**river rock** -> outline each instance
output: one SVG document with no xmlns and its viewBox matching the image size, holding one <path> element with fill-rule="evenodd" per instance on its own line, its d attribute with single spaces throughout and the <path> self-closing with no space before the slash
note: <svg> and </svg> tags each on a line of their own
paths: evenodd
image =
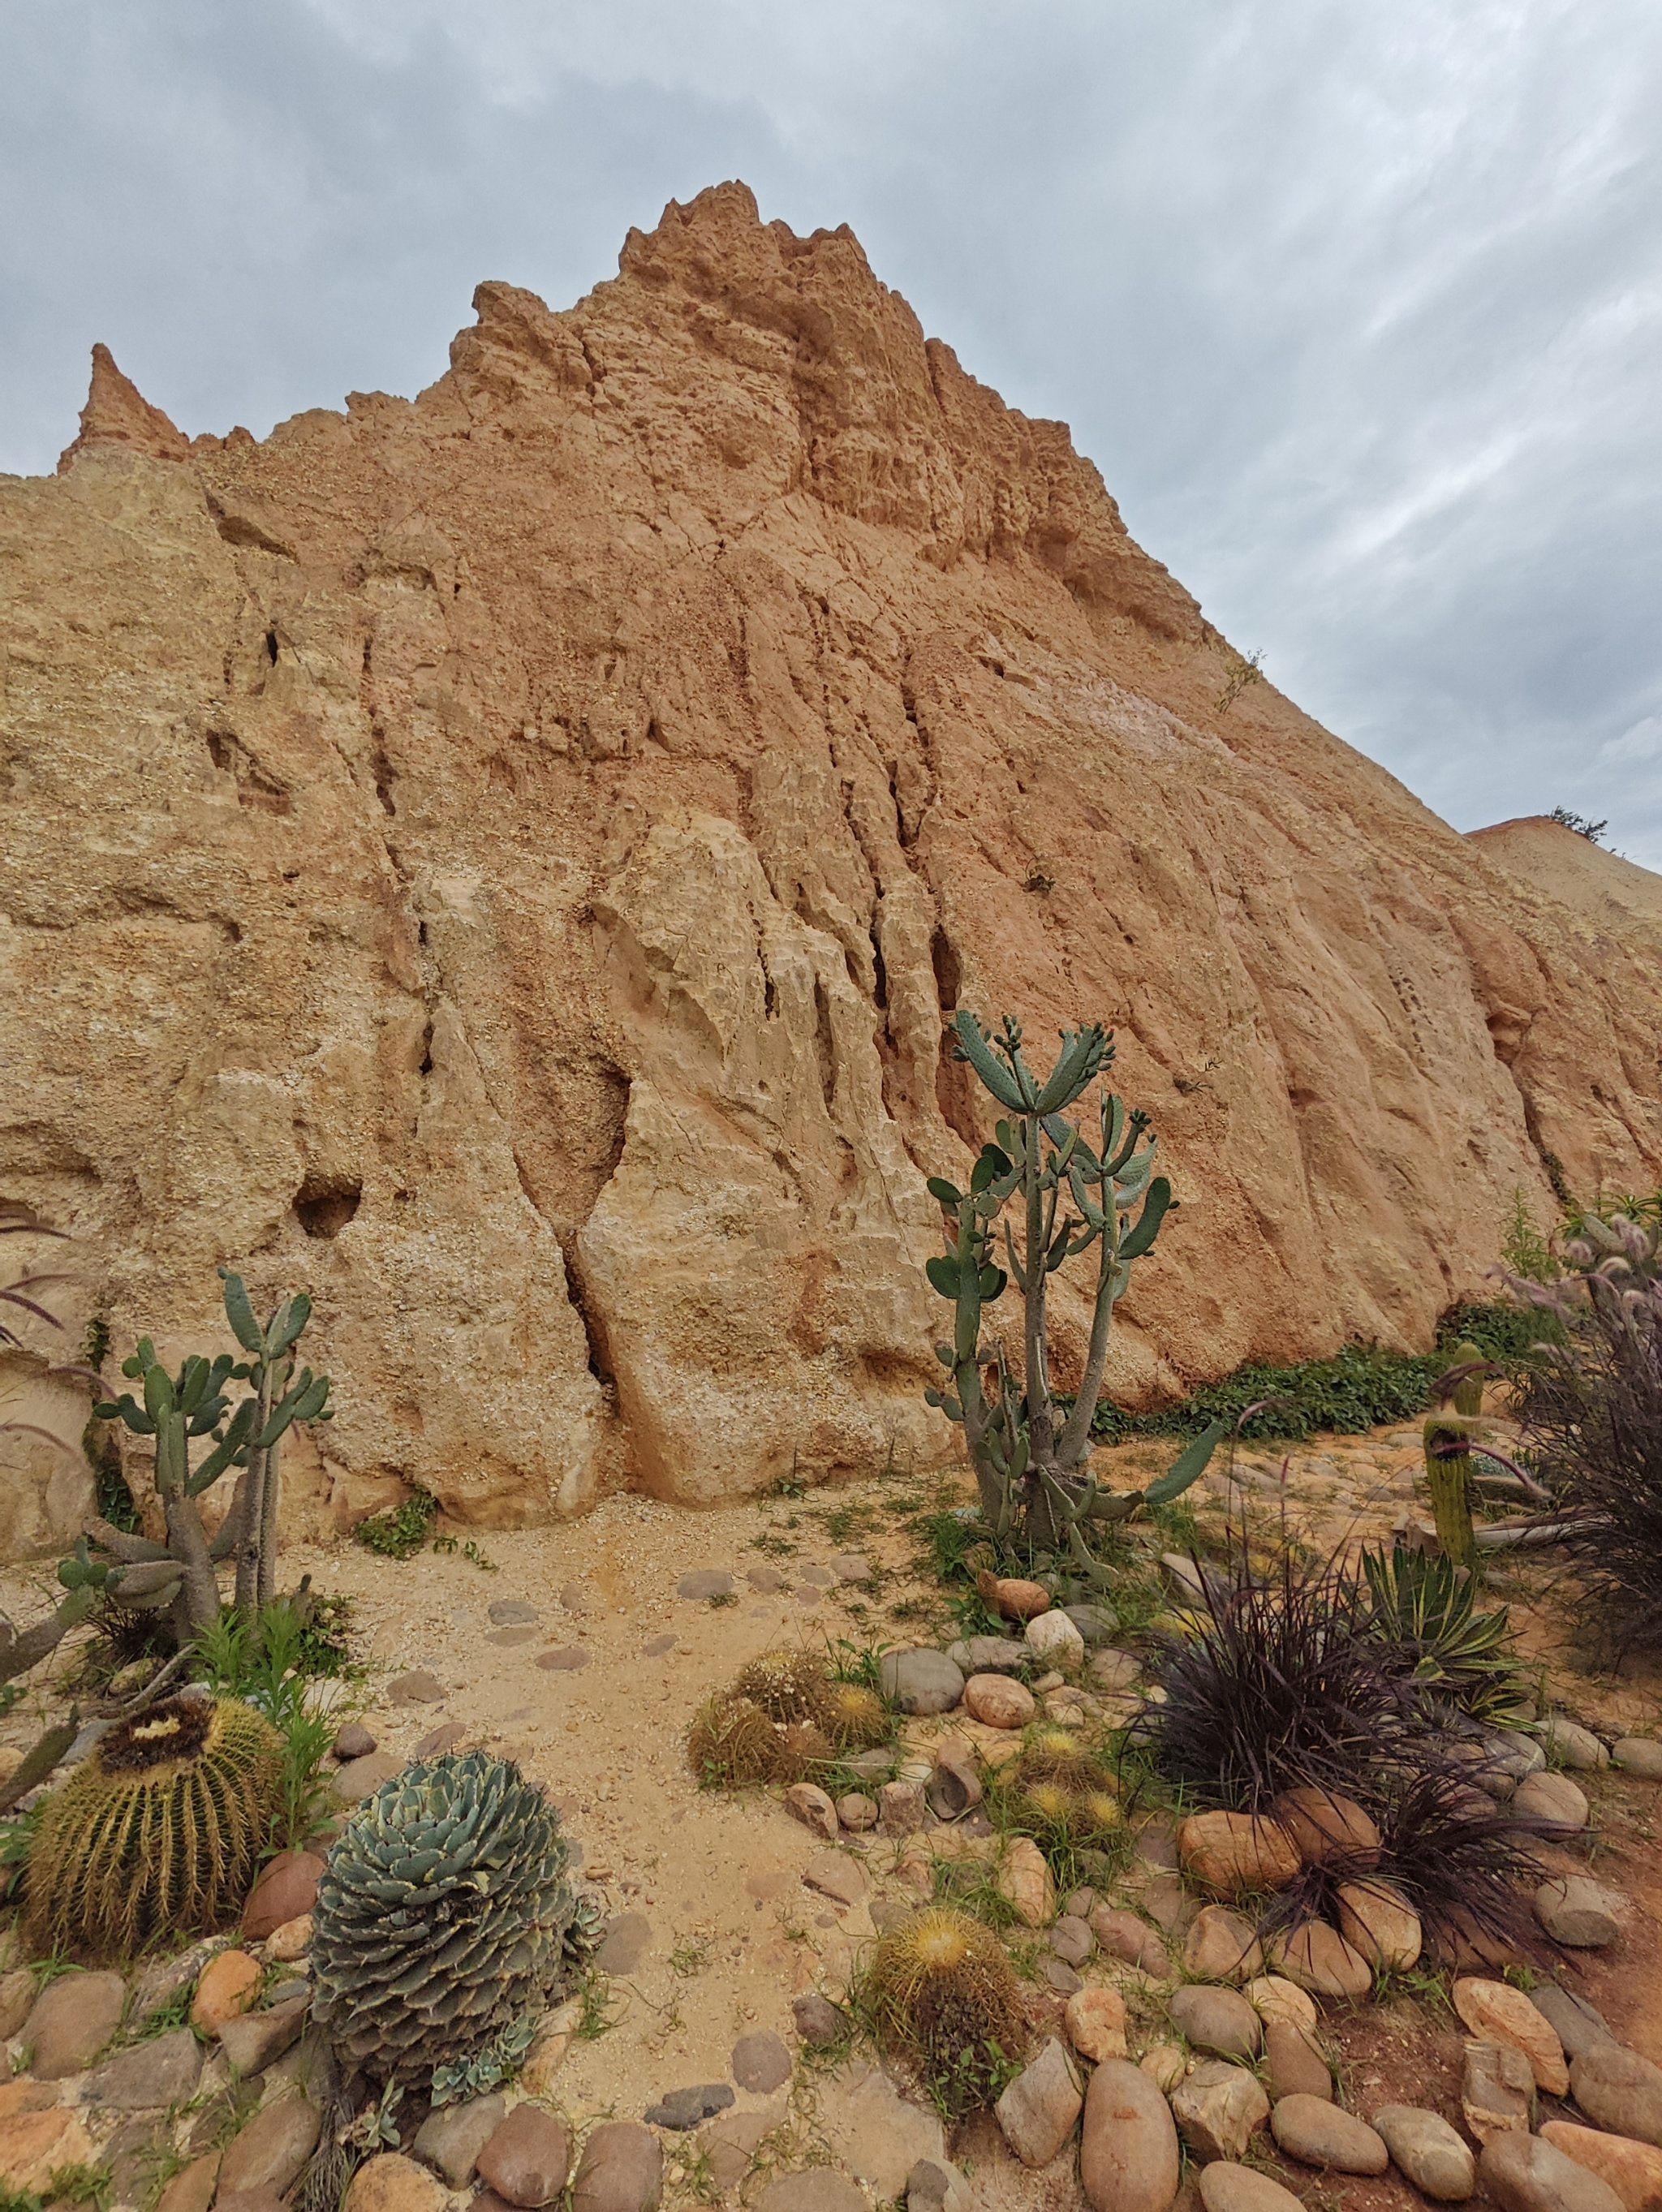
<svg viewBox="0 0 1662 2212">
<path fill-rule="evenodd" d="M 1185 1936 L 1183 1956 L 1185 1972 L 1197 1978 L 1241 1983 L 1262 1973 L 1265 1963 L 1263 1950 L 1251 1923 L 1227 1906 L 1206 1905 L 1196 1914 Z"/>
<path fill-rule="evenodd" d="M 1612 1745 L 1610 1755 L 1615 1765 L 1628 1773 L 1644 1779 L 1662 1780 L 1662 1742 L 1654 1739 L 1629 1736 L 1619 1739 Z"/>
<path fill-rule="evenodd" d="M 1535 2080 L 1530 2061 L 1523 2051 L 1512 2046 L 1474 2039 L 1464 2044 L 1461 2112 L 1470 2131 L 1481 2144 L 1502 2133 L 1530 2130 L 1535 2113 Z"/>
<path fill-rule="evenodd" d="M 462 2189 L 472 2176 L 481 2151 L 506 2116 L 505 2099 L 495 2093 L 433 2109 L 423 2123 L 411 2144 L 413 2155 L 435 2168 L 453 2189 Z"/>
<path fill-rule="evenodd" d="M 838 1835 L 838 1815 L 832 1800 L 824 1790 L 811 1782 L 800 1781 L 790 1785 L 784 1793 L 783 1806 L 790 1816 L 827 1841 L 834 1842 Z"/>
<path fill-rule="evenodd" d="M 1476 2187 L 1476 2161 L 1470 2148 L 1446 2119 L 1428 2109 L 1390 2104 L 1372 2115 L 1372 2126 L 1385 2143 L 1391 2159 L 1408 2180 L 1424 2195 L 1441 2203 L 1462 2202 L 1471 2196 Z"/>
<path fill-rule="evenodd" d="M 1244 2067 L 1221 2060 L 1208 2060 L 1195 2068 L 1171 2093 L 1171 2108 L 1178 2130 L 1192 2154 L 1203 2162 L 1215 2159 L 1242 2160 L 1255 2132 L 1270 2114 L 1269 2099 L 1252 2073 Z"/>
<path fill-rule="evenodd" d="M 1020 1729 L 1032 1722 L 1038 1707 L 1032 1693 L 1023 1684 L 1001 1673 L 986 1672 L 973 1674 L 965 1681 L 963 1702 L 971 1717 L 985 1725 L 1006 1730 Z"/>
<path fill-rule="evenodd" d="M 222 2203 L 228 2196 L 268 2190 L 280 2195 L 288 2191 L 301 2172 L 316 2145 L 322 2118 L 316 2106 L 304 2096 L 287 2095 L 263 2106 L 240 2130 L 226 2149 L 219 2172 L 218 2200 Z"/>
<path fill-rule="evenodd" d="M 1068 1671 L 1082 1663 L 1086 1648 L 1081 1634 L 1065 1612 L 1056 1608 L 1028 1620 L 1024 1636 L 1031 1656 Z"/>
<path fill-rule="evenodd" d="M 1308 1921 L 1272 1946 L 1271 1962 L 1278 1973 L 1316 1996 L 1359 2002 L 1371 1993 L 1373 1978 L 1371 1966 L 1336 1929 L 1323 1921 Z"/>
<path fill-rule="evenodd" d="M 1205 2212 L 1303 2212 L 1302 2201 L 1280 2183 L 1253 2168 L 1225 2160 L 1216 2160 L 1200 2168 L 1196 2189 Z"/>
<path fill-rule="evenodd" d="M 789 2051 L 781 2038 L 771 2030 L 754 2031 L 739 2039 L 731 2052 L 730 2067 L 733 2079 L 740 2088 L 751 2094 L 767 2095 L 790 2080 L 793 2069 Z"/>
<path fill-rule="evenodd" d="M 264 2009 L 238 2015 L 224 2022 L 219 2032 L 220 2045 L 234 2075 L 245 2079 L 264 2071 L 298 2041 L 310 2008 L 310 1993 L 299 1993 Z"/>
<path fill-rule="evenodd" d="M 0 2189 L 21 2195 L 51 2197 L 50 2177 L 64 2167 L 92 2166 L 97 2155 L 82 2116 L 68 2107 L 22 2111 L 0 2118 Z"/>
<path fill-rule="evenodd" d="M 571 2138 L 562 2122 L 533 2103 L 525 2102 L 514 2106 L 494 2130 L 477 2154 L 476 2166 L 480 2177 L 507 2204 L 532 2210 L 551 2203 L 564 2189 L 569 2170 Z"/>
<path fill-rule="evenodd" d="M 1266 2023 L 1282 2021 L 1314 2033 L 1319 2021 L 1316 2006 L 1308 1993 L 1282 1976 L 1271 1974 L 1254 1978 L 1245 1985 L 1243 1993 Z"/>
<path fill-rule="evenodd" d="M 1336 1893 L 1340 1933 L 1370 1966 L 1392 1972 L 1404 1972 L 1416 1964 L 1423 1944 L 1421 1919 L 1397 1892 L 1380 1881 L 1341 1883 Z"/>
<path fill-rule="evenodd" d="M 1548 2094 L 1562 2097 L 1569 2087 L 1569 2077 L 1558 2034 L 1523 1992 L 1505 1983 L 1465 1976 L 1455 1980 L 1451 1996 L 1458 2016 L 1475 2038 L 1519 2050 L 1529 2061 L 1537 2087 Z"/>
<path fill-rule="evenodd" d="M 1575 1771 L 1597 1771 L 1610 1765 L 1611 1753 L 1592 1731 L 1565 1716 L 1554 1713 L 1541 1727 L 1541 1741 L 1567 1767 Z"/>
<path fill-rule="evenodd" d="M 1098 2065 L 1091 2078 L 1085 2100 L 1080 2158 L 1081 2182 L 1093 2212 L 1166 2212 L 1176 2197 L 1180 2172 L 1180 2151 L 1172 2112 L 1160 2091 L 1141 2069 L 1123 2059 L 1109 2058 Z"/>
<path fill-rule="evenodd" d="M 1373 2176 L 1385 2172 L 1390 2161 L 1385 2142 L 1370 2125 L 1328 2099 L 1295 2093 L 1276 2102 L 1270 2115 L 1270 2128 L 1280 2149 L 1305 2164 L 1353 2174 Z"/>
<path fill-rule="evenodd" d="M 1155 1930 L 1136 1915 L 1125 1910 L 1099 1905 L 1088 1915 L 1089 1926 L 1102 1951 L 1156 1977 L 1165 1978 L 1172 1972 L 1166 1948 Z"/>
<path fill-rule="evenodd" d="M 1056 1916 L 1056 1897 L 1053 1881 L 1044 1855 L 1032 1839 L 1018 1836 L 1007 1844 L 996 1878 L 997 1887 L 1026 1926 L 1035 1929 L 1048 1926 Z"/>
<path fill-rule="evenodd" d="M 978 1636 L 957 1641 L 947 1647 L 947 1655 L 966 1677 L 988 1673 L 1011 1674 L 1027 1664 L 1032 1656 L 1024 1641 L 1000 1636 Z"/>
<path fill-rule="evenodd" d="M 1288 2095 L 1300 2094 L 1330 2100 L 1334 2092 L 1328 2062 L 1315 2041 L 1313 2032 L 1286 2019 L 1279 2018 L 1269 2022 L 1264 2031 L 1268 2086 L 1272 2100 L 1277 2102 Z"/>
<path fill-rule="evenodd" d="M 1271 1818 L 1216 1810 L 1185 1818 L 1178 1829 L 1178 1847 L 1183 1869 L 1191 1881 L 1226 1899 L 1283 1888 L 1297 1876 L 1300 1863 L 1299 1851 L 1287 1830 Z"/>
<path fill-rule="evenodd" d="M 332 1780 L 332 1794 L 342 1807 L 358 1803 L 374 1794 L 403 1771 L 404 1760 L 391 1753 L 379 1750 L 339 1765 Z"/>
<path fill-rule="evenodd" d="M 149 2110 L 186 2103 L 194 2092 L 203 2065 L 203 2049 L 189 2028 L 182 2028 L 146 2040 L 125 2051 L 86 2077 L 79 2092 L 81 2102 L 124 2111 Z"/>
<path fill-rule="evenodd" d="M 1521 1819 L 1577 1832 L 1586 1827 L 1589 1815 L 1589 1803 L 1583 1791 L 1564 1774 L 1545 1771 L 1532 1773 L 1520 1783 L 1512 1800 L 1512 1810 Z"/>
<path fill-rule="evenodd" d="M 1558 2033 L 1568 2061 L 1571 2061 L 1594 2044 L 1616 2041 L 1603 2015 L 1586 1998 L 1554 1983 L 1542 1983 L 1530 1992 L 1531 2001 Z"/>
<path fill-rule="evenodd" d="M 1348 1875 L 1364 1872 L 1378 1863 L 1381 1843 L 1378 1826 L 1366 1810 L 1349 1797 L 1312 1784 L 1288 1790 L 1275 1802 L 1275 1814 L 1302 1863 L 1307 1866 L 1334 1865 Z"/>
<path fill-rule="evenodd" d="M 1485 2145 L 1478 2160 L 1478 2178 L 1501 2212 L 1624 2212 L 1621 2199 L 1604 2180 L 1540 2136 L 1509 2131 L 1497 2136 Z"/>
<path fill-rule="evenodd" d="M 325 1860 L 314 1851 L 282 1851 L 262 1869 L 247 1900 L 241 1919 L 241 1933 L 247 1942 L 264 1942 L 282 1924 L 313 1910 Z"/>
<path fill-rule="evenodd" d="M 663 2161 L 661 2146 L 650 2130 L 635 2121 L 613 2121 L 594 2127 L 587 2139 L 571 2192 L 571 2212 L 655 2212 L 661 2191 Z"/>
<path fill-rule="evenodd" d="M 923 1648 L 886 1653 L 880 1662 L 880 1678 L 884 1692 L 904 1714 L 922 1717 L 942 1713 L 955 1708 L 961 1699 L 965 1678 L 954 1662 L 942 1651 Z"/>
<path fill-rule="evenodd" d="M 22 2027 L 34 2002 L 36 1989 L 36 1977 L 30 1969 L 21 1968 L 10 1971 L 0 1977 L 0 2041 L 9 2041 Z"/>
<path fill-rule="evenodd" d="M 1576 2104 L 1600 2129 L 1662 2147 L 1662 2069 L 1641 2056 L 1613 2042 L 1594 2044 L 1574 2058 L 1570 2066 L 1570 2085 Z"/>
<path fill-rule="evenodd" d="M 900 1778 L 880 1785 L 878 1791 L 879 1827 L 886 1835 L 902 1836 L 916 1833 L 924 1828 L 928 1813 L 924 1784 Z"/>
<path fill-rule="evenodd" d="M 1263 2029 L 1259 2016 L 1245 1998 L 1234 1990 L 1194 1983 L 1174 1990 L 1167 2004 L 1171 2019 L 1192 2047 L 1221 2057 L 1251 2061 L 1257 2057 Z"/>
<path fill-rule="evenodd" d="M 1175 2043 L 1163 2042 L 1150 2046 L 1137 2062 L 1140 2069 L 1164 2096 L 1167 2096 L 1189 2073 L 1191 2063 L 1184 2048 Z"/>
<path fill-rule="evenodd" d="M 1070 2136 L 1083 2105 L 1083 2094 L 1071 2058 L 1061 2041 L 1052 2037 L 1044 2043 L 1036 2057 L 1008 2083 L 995 2104 L 995 2115 L 1008 2145 L 1023 2164 L 1033 2169 L 1047 2166 Z"/>
<path fill-rule="evenodd" d="M 354 2173 L 344 2197 L 342 2212 L 441 2212 L 447 2201 L 447 2191 L 435 2175 L 400 2153 L 380 2153 L 368 2159 Z"/>
<path fill-rule="evenodd" d="M 1105 1986 L 1082 1988 L 1068 1997 L 1064 2015 L 1064 2027 L 1073 2048 L 1093 2063 L 1126 2057 L 1126 2002 L 1116 1990 Z"/>
<path fill-rule="evenodd" d="M 1584 1876 L 1574 1875 L 1549 1880 L 1539 1886 L 1534 1894 L 1534 1910 L 1542 1928 L 1553 1940 L 1569 1948 L 1602 1949 L 1616 1942 L 1621 1933 L 1622 1912 L 1625 1901 L 1621 1896 Z"/>
<path fill-rule="evenodd" d="M 1586 2167 L 1615 2191 L 1628 2212 L 1662 2212 L 1662 2149 L 1647 2142 L 1560 2120 L 1543 2122 L 1539 2133 L 1547 2142 Z"/>
<path fill-rule="evenodd" d="M 38 2081 L 55 2081 L 84 2071 L 99 2055 L 120 2024 L 126 1996 L 125 1983 L 119 1973 L 74 1972 L 52 1981 L 33 2002 L 21 2033 L 33 2054 L 30 2071 Z"/>
<path fill-rule="evenodd" d="M 1062 1609 L 1079 1632 L 1087 1650 L 1091 1650 L 1108 1644 L 1119 1632 L 1121 1625 L 1117 1615 L 1108 1607 L 1089 1602 L 1068 1604 Z"/>
</svg>

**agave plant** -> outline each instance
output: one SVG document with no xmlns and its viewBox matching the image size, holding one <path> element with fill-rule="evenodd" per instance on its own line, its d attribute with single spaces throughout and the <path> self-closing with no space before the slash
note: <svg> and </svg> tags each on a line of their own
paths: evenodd
<svg viewBox="0 0 1662 2212">
<path fill-rule="evenodd" d="M 1532 1716 L 1513 1659 L 1513 1633 L 1505 1607 L 1481 1613 L 1476 1608 L 1477 1581 L 1447 1556 L 1425 1557 L 1398 1546 L 1388 1553 L 1364 1551 L 1361 1559 L 1370 1601 L 1362 1627 L 1381 1647 L 1391 1669 L 1432 1698 L 1495 1726 L 1519 1726 Z"/>
<path fill-rule="evenodd" d="M 952 1388 L 928 1391 L 928 1401 L 963 1426 L 986 1521 L 1001 1545 L 1014 1537 L 1039 1553 L 1065 1553 L 1074 1573 L 1092 1587 L 1107 1581 L 1087 1540 L 1090 1522 L 1123 1520 L 1142 1505 L 1172 1500 L 1198 1479 L 1231 1424 L 1220 1419 L 1191 1442 L 1166 1476 L 1140 1492 L 1103 1492 L 1087 1471 L 1093 1419 L 1104 1388 L 1113 1315 L 1136 1260 L 1151 1251 L 1173 1200 L 1169 1180 L 1154 1170 L 1157 1146 L 1146 1113 L 1102 1091 L 1094 1144 L 1066 1117 L 1114 1060 L 1114 1041 L 1099 1023 L 1062 1033 L 1061 1054 L 1043 1079 L 1026 1066 L 1020 1025 L 1007 1016 L 995 1038 L 965 1009 L 953 1022 L 960 1053 L 1005 1114 L 977 1160 L 967 1192 L 937 1176 L 928 1186 L 941 1208 L 946 1249 L 926 1265 L 930 1285 L 955 1308 L 953 1340 L 934 1346 Z M 1095 1252 L 1091 1330 L 1079 1393 L 1068 1408 L 1056 1398 L 1050 1378 L 1046 1306 L 1049 1279 L 1062 1266 Z M 1014 1279 L 1023 1302 L 1020 1372 L 1002 1344 L 982 1344 L 982 1316 Z M 1005 1216 L 1013 1205 L 1019 1213 L 1019 1234 Z M 983 1382 L 989 1370 L 996 1376 L 990 1398 Z"/>
<path fill-rule="evenodd" d="M 384 1785 L 352 1818 L 330 1853 L 318 1893 L 312 1953 L 316 1992 L 314 2013 L 344 2059 L 377 2081 L 439 2086 L 454 2095 L 481 2060 L 484 2072 L 513 2065 L 517 2024 L 537 2014 L 570 1970 L 575 1949 L 589 1938 L 566 1876 L 569 1855 L 553 1806 L 514 1764 L 477 1752 L 416 1763 Z"/>
</svg>

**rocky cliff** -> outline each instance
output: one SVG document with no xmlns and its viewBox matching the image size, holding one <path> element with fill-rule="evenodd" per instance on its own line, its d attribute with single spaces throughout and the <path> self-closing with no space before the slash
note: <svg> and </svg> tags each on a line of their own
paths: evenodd
<svg viewBox="0 0 1662 2212">
<path fill-rule="evenodd" d="M 1450 1300 L 1480 1288 L 1513 1191 L 1639 1181 L 1662 1170 L 1662 958 L 1489 859 L 1263 683 L 1220 707 L 1237 659 L 1177 581 L 1138 548 L 1065 428 L 1007 409 L 873 275 L 847 229 L 798 239 L 728 184 L 627 239 L 618 277 L 563 314 L 507 284 L 484 283 L 444 377 L 413 400 L 364 393 L 252 437 L 186 437 L 99 352 L 81 432 L 53 480 L 1 480 L 0 1194 L 76 1231 L 67 1316 L 107 1316 L 119 1353 L 142 1328 L 170 1351 L 218 1337 L 216 1263 L 317 1294 L 311 1354 L 336 1375 L 338 1419 L 295 1463 L 295 1518 L 336 1524 L 420 1481 L 462 1517 L 500 1526 L 570 1511 L 625 1480 L 690 1503 L 949 1449 L 921 1398 L 940 1314 L 918 1272 L 935 1234 L 923 1176 L 962 1166 L 983 1111 L 941 1041 L 943 1012 L 1018 1011 L 1037 1037 L 1083 1015 L 1117 1027 L 1121 1088 L 1154 1110 L 1183 1206 L 1134 1291 L 1113 1382 L 1131 1395 L 1364 1335 L 1422 1343 Z M 39 1455 L 13 1474 L 0 1544 L 49 1541 L 76 1483 Z M 39 1408 L 52 1389 L 14 1360 L 9 1381 Z"/>
</svg>

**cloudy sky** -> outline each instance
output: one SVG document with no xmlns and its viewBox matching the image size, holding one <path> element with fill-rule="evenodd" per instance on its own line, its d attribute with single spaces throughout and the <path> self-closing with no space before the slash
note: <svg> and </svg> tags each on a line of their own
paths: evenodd
<svg viewBox="0 0 1662 2212">
<path fill-rule="evenodd" d="M 613 270 L 624 229 L 734 174 L 799 231 L 850 222 L 875 266 L 974 372 L 1026 411 L 1063 417 L 1120 500 L 1130 527 L 1286 690 L 1463 828 L 1562 805 L 1610 821 L 1608 842 L 1662 869 L 1662 8 L 1651 0 L 7 0 L 0 21 L 0 469 L 46 471 L 73 431 L 94 338 L 186 429 L 253 428 L 360 388 L 411 392 L 434 379 L 480 277 L 508 278 L 563 307 Z"/>
</svg>

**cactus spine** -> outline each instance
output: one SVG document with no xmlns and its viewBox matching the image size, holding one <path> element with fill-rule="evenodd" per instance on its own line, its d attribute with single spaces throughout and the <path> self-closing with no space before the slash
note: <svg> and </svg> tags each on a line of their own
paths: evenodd
<svg viewBox="0 0 1662 2212">
<path fill-rule="evenodd" d="M 955 1307 L 953 1341 L 934 1347 L 953 1387 L 925 1395 L 964 1429 L 985 1516 L 1001 1543 L 1018 1534 L 1039 1552 L 1066 1552 L 1070 1569 L 1092 1585 L 1106 1580 L 1085 1538 L 1090 1519 L 1113 1520 L 1178 1496 L 1202 1473 L 1228 1424 L 1216 1422 L 1184 1452 L 1167 1474 L 1142 1492 L 1107 1494 L 1084 1472 L 1105 1372 L 1114 1306 L 1127 1287 L 1133 1262 L 1151 1250 L 1172 1200 L 1169 1181 L 1153 1173 L 1156 1140 L 1142 1144 L 1150 1117 L 1103 1089 L 1096 1147 L 1065 1116 L 1114 1060 L 1113 1039 L 1097 1023 L 1062 1034 L 1062 1050 L 1050 1076 L 1039 1079 L 1025 1063 L 1020 1025 L 1007 1017 L 996 1038 L 967 1010 L 954 1018 L 959 1052 L 1006 1114 L 975 1164 L 967 1193 L 938 1176 L 928 1187 L 941 1207 L 946 1249 L 926 1266 L 931 1285 Z M 1080 1393 L 1066 1415 L 1052 1396 L 1047 1363 L 1046 1291 L 1050 1274 L 1095 1247 L 1098 1259 L 1093 1320 Z M 982 1314 L 1014 1279 L 1024 1302 L 1021 1377 L 1013 1375 L 1004 1346 L 981 1345 Z M 1013 1201 L 1020 1225 L 1020 1243 L 1004 1215 Z M 982 1377 L 989 1370 L 996 1380 L 989 1399 Z"/>
</svg>

